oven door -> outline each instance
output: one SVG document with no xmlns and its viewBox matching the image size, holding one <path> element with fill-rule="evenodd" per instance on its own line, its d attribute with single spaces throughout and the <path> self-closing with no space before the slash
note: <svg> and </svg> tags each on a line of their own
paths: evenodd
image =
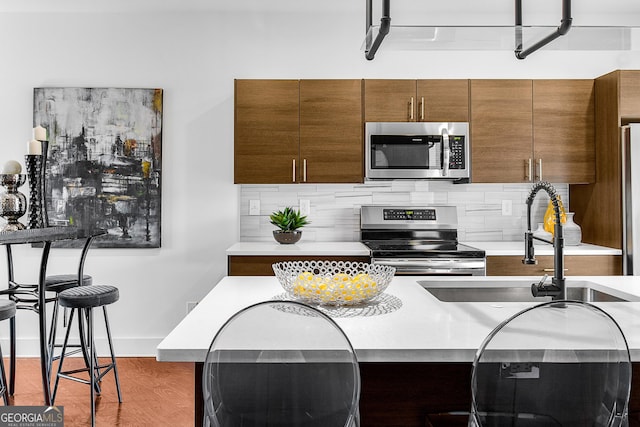
<svg viewBox="0 0 640 427">
<path fill-rule="evenodd" d="M 408 257 L 402 258 L 397 258 L 372 258 L 370 263 L 375 264 L 389 265 L 396 268 L 396 275 L 437 276 L 482 276 L 486 275 L 486 262 L 484 258 L 412 258 Z"/>
</svg>

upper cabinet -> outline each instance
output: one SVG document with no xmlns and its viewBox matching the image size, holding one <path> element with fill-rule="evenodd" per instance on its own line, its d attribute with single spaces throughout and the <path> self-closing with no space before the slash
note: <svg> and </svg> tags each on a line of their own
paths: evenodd
<svg viewBox="0 0 640 427">
<path fill-rule="evenodd" d="M 362 80 L 235 80 L 234 183 L 264 183 L 358 183 L 363 181 L 363 141 Z"/>
<path fill-rule="evenodd" d="M 553 182 L 580 183 L 594 182 L 595 177 L 594 120 L 594 80 L 471 80 L 471 133 L 472 155 L 472 182 L 531 182 L 542 180 Z"/>
<path fill-rule="evenodd" d="M 235 80 L 234 159 L 234 183 L 287 183 L 296 182 L 296 164 L 299 154 L 299 80 Z"/>
<path fill-rule="evenodd" d="M 532 118 L 532 80 L 504 80 L 471 80 L 471 120 L 470 135 L 472 150 L 472 182 L 530 182 L 532 174 L 532 140 L 533 132 L 531 124 Z"/>
<path fill-rule="evenodd" d="M 364 169 L 362 93 L 362 80 L 300 80 L 300 159 L 302 166 L 297 181 L 312 183 L 363 183 Z"/>
<path fill-rule="evenodd" d="M 366 79 L 364 85 L 365 122 L 411 122 L 415 121 L 448 122 L 469 122 L 469 80 L 416 80 Z"/>
<path fill-rule="evenodd" d="M 594 125 L 595 115 L 595 96 L 593 80 L 533 80 L 533 157 L 536 162 L 536 169 L 537 178 L 552 182 L 577 183 L 595 182 L 595 129 Z"/>
</svg>

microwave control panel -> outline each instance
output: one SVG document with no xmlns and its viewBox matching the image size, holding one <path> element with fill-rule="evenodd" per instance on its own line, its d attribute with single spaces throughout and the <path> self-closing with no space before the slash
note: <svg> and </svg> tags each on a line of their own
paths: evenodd
<svg viewBox="0 0 640 427">
<path fill-rule="evenodd" d="M 450 136 L 449 139 L 450 148 L 449 167 L 451 169 L 465 169 L 465 136 Z"/>
<path fill-rule="evenodd" d="M 383 209 L 383 219 L 386 220 L 436 220 L 436 209 L 414 209 L 410 210 L 404 209 Z"/>
</svg>

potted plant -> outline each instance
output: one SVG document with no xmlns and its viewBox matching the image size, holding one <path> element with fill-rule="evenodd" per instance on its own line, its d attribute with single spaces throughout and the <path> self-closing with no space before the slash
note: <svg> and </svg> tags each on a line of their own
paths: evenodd
<svg viewBox="0 0 640 427">
<path fill-rule="evenodd" d="M 302 216 L 299 211 L 289 207 L 285 207 L 284 209 L 274 212 L 270 215 L 271 224 L 276 226 L 280 229 L 272 231 L 276 241 L 282 244 L 294 244 L 300 240 L 302 231 L 297 230 L 310 223 L 309 222 L 306 216 Z"/>
</svg>

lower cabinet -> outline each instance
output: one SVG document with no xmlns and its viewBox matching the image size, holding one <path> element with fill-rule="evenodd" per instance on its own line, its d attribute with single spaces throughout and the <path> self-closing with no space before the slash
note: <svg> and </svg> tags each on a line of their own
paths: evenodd
<svg viewBox="0 0 640 427">
<path fill-rule="evenodd" d="M 457 426 L 466 427 L 471 406 L 471 383 L 472 363 L 368 363 L 360 363 L 361 377 L 361 398 L 360 403 L 361 425 L 368 427 L 446 427 Z M 629 406 L 629 426 L 640 426 L 640 364 L 633 362 L 632 373 L 632 383 Z"/>
<path fill-rule="evenodd" d="M 533 265 L 526 265 L 522 263 L 523 256 L 487 256 L 486 265 L 486 274 L 489 276 L 542 276 L 545 274 L 552 276 L 554 272 L 553 256 L 549 255 L 535 256 L 539 264 Z M 622 275 L 622 257 L 619 255 L 564 255 L 565 276 L 587 276 L 618 275 Z"/>
<path fill-rule="evenodd" d="M 370 263 L 370 256 L 319 256 L 314 256 L 228 256 L 228 276 L 273 276 L 272 264 L 277 262 L 303 260 L 316 260 L 320 259 L 325 260 L 365 262 Z"/>
</svg>

